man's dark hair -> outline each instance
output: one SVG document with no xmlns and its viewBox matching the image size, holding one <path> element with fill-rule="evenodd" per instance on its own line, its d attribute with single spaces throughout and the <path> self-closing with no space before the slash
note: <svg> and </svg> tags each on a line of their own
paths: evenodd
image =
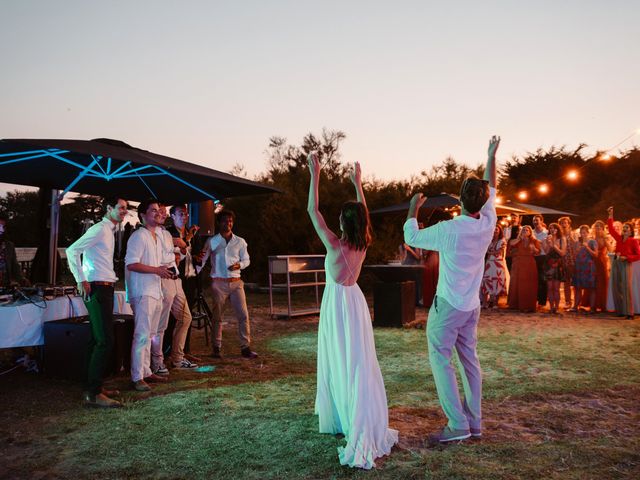
<svg viewBox="0 0 640 480">
<path fill-rule="evenodd" d="M 188 208 L 186 204 L 177 204 L 175 205 L 174 205 L 170 208 L 169 213 L 170 215 L 174 215 L 177 209 L 183 209 L 188 212 Z"/>
<path fill-rule="evenodd" d="M 223 221 L 221 220 L 231 217 L 235 224 L 236 217 L 235 213 L 231 210 L 227 209 L 222 209 L 217 215 L 216 221 L 216 225 L 218 225 Z"/>
<path fill-rule="evenodd" d="M 106 216 L 108 206 L 114 207 L 120 201 L 118 200 L 123 200 L 128 203 L 126 199 L 120 196 L 114 196 L 103 197 L 103 201 L 102 206 L 103 212 Z"/>
<path fill-rule="evenodd" d="M 142 217 L 147 211 L 150 205 L 155 203 L 158 204 L 160 203 L 157 199 L 153 198 L 148 198 L 140 203 L 138 207 L 138 215 L 140 222 L 143 222 Z"/>
<path fill-rule="evenodd" d="M 469 213 L 474 214 L 480 211 L 488 199 L 490 194 L 489 184 L 487 180 L 482 180 L 476 177 L 472 176 L 466 179 L 463 183 L 460 192 L 460 201 L 462 205 Z"/>
</svg>

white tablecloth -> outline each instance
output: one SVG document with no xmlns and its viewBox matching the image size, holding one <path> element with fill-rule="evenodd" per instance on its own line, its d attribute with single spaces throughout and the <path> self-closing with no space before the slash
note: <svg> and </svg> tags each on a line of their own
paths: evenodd
<svg viewBox="0 0 640 480">
<path fill-rule="evenodd" d="M 71 297 L 65 296 L 46 301 L 46 307 L 42 308 L 30 303 L 14 306 L 0 306 L 0 348 L 5 348 L 44 345 L 43 326 L 45 322 L 87 315 L 87 310 L 81 297 Z M 125 291 L 115 291 L 114 296 L 114 314 L 133 314 L 130 306 L 126 301 Z M 36 305 L 44 306 L 44 301 L 36 301 Z"/>
</svg>

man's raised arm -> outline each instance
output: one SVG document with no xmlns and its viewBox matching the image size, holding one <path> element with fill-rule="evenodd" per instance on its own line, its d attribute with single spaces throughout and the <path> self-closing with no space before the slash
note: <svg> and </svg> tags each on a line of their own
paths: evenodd
<svg viewBox="0 0 640 480">
<path fill-rule="evenodd" d="M 495 157 L 498 147 L 500 143 L 500 137 L 494 135 L 490 140 L 488 151 L 488 157 L 486 166 L 484 174 L 484 180 L 488 181 L 491 188 L 496 188 L 496 164 Z"/>
</svg>

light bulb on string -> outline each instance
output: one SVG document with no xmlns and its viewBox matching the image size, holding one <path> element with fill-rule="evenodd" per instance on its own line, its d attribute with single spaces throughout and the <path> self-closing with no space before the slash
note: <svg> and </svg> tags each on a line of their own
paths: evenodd
<svg viewBox="0 0 640 480">
<path fill-rule="evenodd" d="M 612 158 L 610 154 L 606 153 L 604 155 L 603 153 L 600 157 L 601 160 L 606 161 L 610 160 Z"/>
<path fill-rule="evenodd" d="M 539 193 L 544 194 L 548 193 L 549 192 L 549 188 L 548 184 L 543 184 L 540 184 L 538 188 Z"/>
<path fill-rule="evenodd" d="M 528 199 L 528 193 L 525 191 L 520 191 L 517 196 L 518 196 L 518 199 L 523 201 Z"/>
<path fill-rule="evenodd" d="M 568 180 L 574 181 L 578 179 L 578 171 L 574 169 L 572 169 L 567 172 L 566 176 Z"/>
</svg>

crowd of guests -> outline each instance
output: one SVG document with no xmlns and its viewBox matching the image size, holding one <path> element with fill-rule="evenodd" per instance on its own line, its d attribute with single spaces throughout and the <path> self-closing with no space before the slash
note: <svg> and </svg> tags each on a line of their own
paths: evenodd
<svg viewBox="0 0 640 480">
<path fill-rule="evenodd" d="M 507 296 L 507 307 L 524 312 L 547 311 L 554 315 L 561 311 L 561 287 L 564 298 L 563 310 L 567 312 L 581 312 L 588 315 L 600 312 L 612 312 L 631 319 L 640 309 L 640 218 L 623 222 L 615 221 L 613 207 L 609 207 L 607 222 L 598 220 L 591 225 L 582 225 L 574 229 L 570 217 L 562 217 L 547 226 L 542 215 L 533 216 L 531 225 L 520 225 L 520 216 L 514 215 L 496 225 L 493 238 L 485 256 L 485 269 L 480 294 L 483 308 L 497 308 L 500 296 Z"/>
</svg>

